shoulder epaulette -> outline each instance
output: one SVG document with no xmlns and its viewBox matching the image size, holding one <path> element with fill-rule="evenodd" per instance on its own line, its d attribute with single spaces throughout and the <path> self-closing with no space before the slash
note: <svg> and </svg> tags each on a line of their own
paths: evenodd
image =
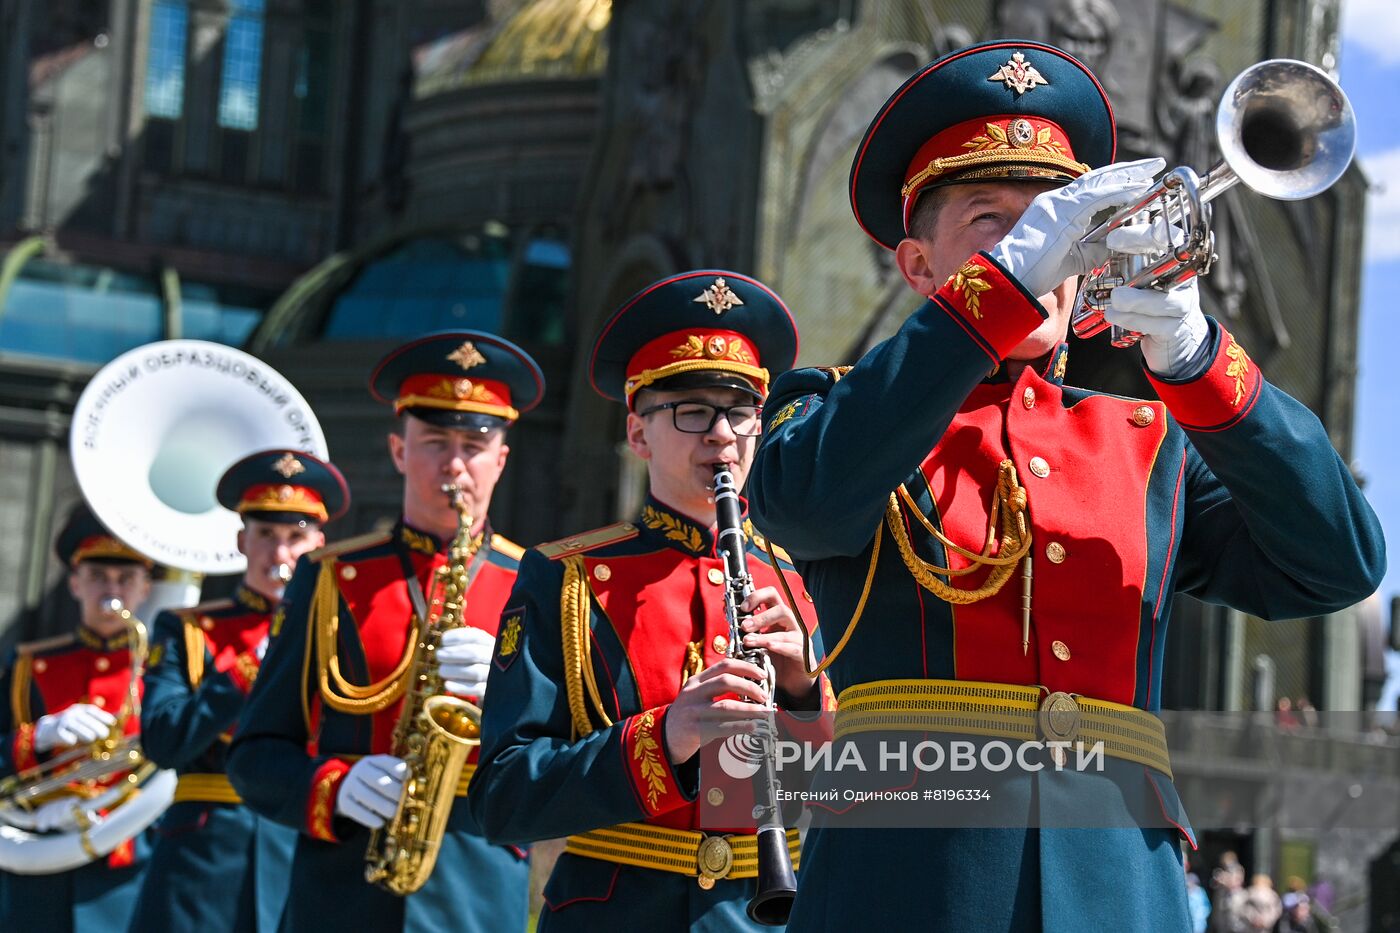
<svg viewBox="0 0 1400 933">
<path fill-rule="evenodd" d="M 378 531 L 357 536 L 324 546 L 309 553 L 308 558 L 314 563 L 318 563 L 328 557 L 338 557 L 344 554 L 372 546 L 386 543 L 391 540 L 392 534 L 388 531 Z"/>
<path fill-rule="evenodd" d="M 197 616 L 232 607 L 235 602 L 230 598 L 221 598 L 198 604 L 192 607 L 176 610 L 177 615 L 187 622 L 192 622 Z"/>
<path fill-rule="evenodd" d="M 627 522 L 620 522 L 583 533 L 540 545 L 536 548 L 540 553 L 551 560 L 557 560 L 583 553 L 601 546 L 627 540 L 636 536 L 639 532 L 636 526 Z"/>
<path fill-rule="evenodd" d="M 789 564 L 793 564 L 791 557 L 785 550 L 776 544 L 768 541 L 764 535 L 757 531 L 751 520 L 745 519 L 744 524 L 744 529 L 756 546 L 761 550 L 765 550 L 771 547 L 773 555 Z"/>
<path fill-rule="evenodd" d="M 525 548 L 499 534 L 493 533 L 491 543 L 493 548 L 510 558 L 518 560 L 523 556 Z"/>
<path fill-rule="evenodd" d="M 833 381 L 839 381 L 852 367 L 849 365 L 829 367 L 820 367 L 820 369 L 830 375 Z"/>
<path fill-rule="evenodd" d="M 23 654 L 34 654 L 68 645 L 76 640 L 76 636 L 72 633 L 68 633 L 23 643 L 16 646 L 16 651 Z"/>
</svg>

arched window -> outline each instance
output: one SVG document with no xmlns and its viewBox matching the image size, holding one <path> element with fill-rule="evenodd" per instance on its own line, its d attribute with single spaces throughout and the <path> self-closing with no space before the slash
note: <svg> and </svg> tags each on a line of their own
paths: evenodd
<svg viewBox="0 0 1400 933">
<path fill-rule="evenodd" d="M 232 0 L 229 19 L 225 35 L 218 110 L 218 124 L 225 129 L 253 131 L 258 125 L 264 19 L 264 0 Z"/>
<path fill-rule="evenodd" d="M 181 118 L 183 109 L 188 23 L 188 10 L 186 0 L 155 0 L 151 12 L 144 95 L 146 113 L 152 117 L 174 120 Z"/>
<path fill-rule="evenodd" d="M 406 337 L 440 329 L 469 328 L 499 332 L 511 265 L 510 243 L 504 233 L 484 233 L 414 239 L 369 263 L 335 299 L 323 332 L 324 339 L 334 340 Z"/>
</svg>

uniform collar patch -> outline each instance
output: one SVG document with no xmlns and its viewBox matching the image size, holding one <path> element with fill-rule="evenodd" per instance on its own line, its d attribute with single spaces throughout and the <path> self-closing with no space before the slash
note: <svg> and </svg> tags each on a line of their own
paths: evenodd
<svg viewBox="0 0 1400 933">
<path fill-rule="evenodd" d="M 129 633 L 125 629 L 117 634 L 106 638 L 93 631 L 86 626 L 80 624 L 77 629 L 77 637 L 80 643 L 91 650 L 102 652 L 111 652 L 128 649 Z"/>
<path fill-rule="evenodd" d="M 707 554 L 713 551 L 713 536 L 709 528 L 702 528 L 692 520 L 680 514 L 649 494 L 640 515 L 638 524 L 661 537 L 667 545 L 693 555 Z"/>
<path fill-rule="evenodd" d="M 431 533 L 415 529 L 401 520 L 398 526 L 396 537 L 400 542 L 412 551 L 428 555 L 440 553 L 445 549 L 445 543 Z"/>
<path fill-rule="evenodd" d="M 237 604 L 251 612 L 264 614 L 271 611 L 271 604 L 267 598 L 249 587 L 244 583 L 240 583 L 235 592 L 234 599 Z"/>
<path fill-rule="evenodd" d="M 395 537 L 411 551 L 428 555 L 432 555 L 446 552 L 450 543 L 429 532 L 419 530 L 407 525 L 402 519 L 398 522 Z M 478 549 L 491 533 L 488 521 L 483 527 L 483 532 L 473 537 L 473 550 Z"/>
</svg>

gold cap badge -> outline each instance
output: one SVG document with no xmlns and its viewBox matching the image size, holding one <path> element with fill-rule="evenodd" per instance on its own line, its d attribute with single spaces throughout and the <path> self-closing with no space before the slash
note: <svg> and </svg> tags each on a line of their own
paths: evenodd
<svg viewBox="0 0 1400 933">
<path fill-rule="evenodd" d="M 272 469 L 279 474 L 288 479 L 305 471 L 304 465 L 290 453 L 285 453 L 280 459 L 273 464 Z"/>
<path fill-rule="evenodd" d="M 736 306 L 744 305 L 742 299 L 728 286 L 723 277 L 717 277 L 712 285 L 704 290 L 693 301 L 704 304 L 717 315 L 721 315 Z"/>
<path fill-rule="evenodd" d="M 465 341 L 457 349 L 447 356 L 448 360 L 457 363 L 464 371 L 486 362 L 486 358 L 477 350 L 471 341 Z"/>
<path fill-rule="evenodd" d="M 1034 66 L 1026 63 L 1024 53 L 1018 51 L 1013 54 L 1010 60 L 986 80 L 994 82 L 1003 82 L 1006 88 L 1015 91 L 1018 97 L 1039 85 L 1048 85 L 1049 83 Z"/>
</svg>

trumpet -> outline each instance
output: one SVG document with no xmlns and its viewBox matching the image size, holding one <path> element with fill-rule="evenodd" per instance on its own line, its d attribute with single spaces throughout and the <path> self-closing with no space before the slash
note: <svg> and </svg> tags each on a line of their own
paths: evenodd
<svg viewBox="0 0 1400 933">
<path fill-rule="evenodd" d="M 1169 289 L 1195 275 L 1208 275 L 1216 258 L 1209 203 L 1239 182 L 1264 197 L 1282 200 L 1303 200 L 1329 189 L 1349 167 L 1355 148 L 1355 118 L 1346 94 L 1325 72 L 1307 63 L 1289 59 L 1274 59 L 1254 64 L 1239 74 L 1225 90 L 1218 108 L 1215 127 L 1222 158 L 1203 178 L 1189 167 L 1178 167 L 1164 174 L 1136 204 L 1119 210 L 1082 237 L 1081 243 L 1102 243 L 1111 231 L 1130 224 L 1164 225 L 1171 245 L 1160 255 L 1137 255 L 1111 252 L 1107 263 L 1091 272 L 1082 283 L 1071 320 L 1072 331 L 1080 338 L 1089 338 L 1110 327 L 1114 347 L 1130 347 L 1143 335 L 1109 324 L 1104 317 L 1113 287 Z M 1183 234 L 1177 243 L 1174 228 Z"/>
</svg>

